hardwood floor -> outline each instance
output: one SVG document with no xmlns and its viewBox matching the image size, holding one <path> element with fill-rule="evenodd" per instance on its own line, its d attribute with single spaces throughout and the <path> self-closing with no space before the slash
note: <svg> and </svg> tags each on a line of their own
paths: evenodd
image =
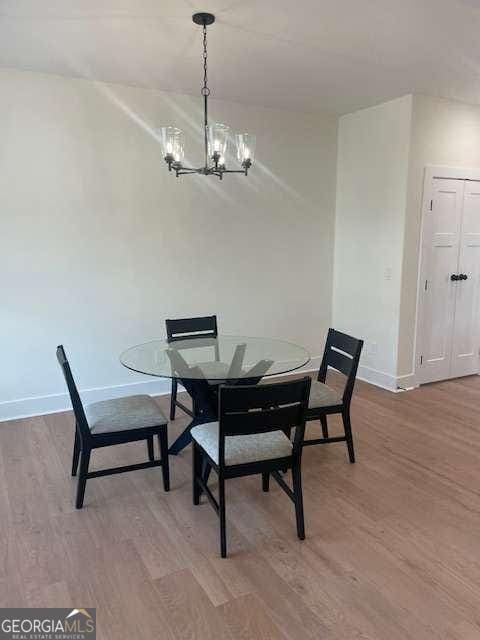
<svg viewBox="0 0 480 640">
<path fill-rule="evenodd" d="M 293 506 L 274 481 L 269 494 L 262 492 L 260 477 L 228 481 L 227 521 L 229 559 L 219 558 L 217 519 L 209 504 L 191 505 L 191 448 L 171 460 L 172 492 L 163 493 L 160 468 L 88 481 L 83 511 L 74 510 L 75 481 L 69 477 L 74 426 L 70 412 L 0 424 L 0 606 L 97 607 L 98 639 L 158 638 L 162 639 L 395 640 L 479 640 L 480 627 L 480 376 L 426 386 L 408 393 L 392 394 L 359 382 L 351 409 L 358 463 L 349 466 L 344 444 L 310 447 L 304 450 L 303 475 L 307 540 L 301 542 L 296 538 Z M 93 468 L 147 459 L 143 442 L 93 452 Z M 169 428 L 171 442 L 186 421 L 179 417 Z M 319 432 L 319 424 L 309 426 L 309 433 Z M 167 413 L 168 397 L 159 400 Z"/>
</svg>

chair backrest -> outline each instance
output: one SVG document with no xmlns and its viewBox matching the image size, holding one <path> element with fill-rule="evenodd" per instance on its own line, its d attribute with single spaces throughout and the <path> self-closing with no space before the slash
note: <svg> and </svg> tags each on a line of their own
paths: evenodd
<svg viewBox="0 0 480 640">
<path fill-rule="evenodd" d="M 88 440 L 91 436 L 90 430 L 88 424 L 81 399 L 77 389 L 63 345 L 58 345 L 56 352 L 57 358 L 63 373 L 66 382 L 70 397 L 78 430 L 82 441 Z"/>
<path fill-rule="evenodd" d="M 343 374 L 346 378 L 343 396 L 343 401 L 347 404 L 350 402 L 354 386 L 361 353 L 363 345 L 363 340 L 357 339 L 334 329 L 330 328 L 328 332 L 325 348 L 318 376 L 318 381 L 325 382 L 327 373 L 329 367 Z"/>
<path fill-rule="evenodd" d="M 295 436 L 293 446 L 293 453 L 299 453 L 303 442 L 305 427 L 306 414 L 308 406 L 311 381 L 309 377 L 296 380 L 265 385 L 249 385 L 221 386 L 219 392 L 219 465 L 224 466 L 225 437 L 256 434 L 281 430 L 289 434 L 290 429 L 295 428 Z"/>
<path fill-rule="evenodd" d="M 172 342 L 176 340 L 183 340 L 195 338 L 216 338 L 218 334 L 217 325 L 217 320 L 216 315 L 211 316 L 177 319 L 167 319 L 165 322 L 168 342 Z"/>
</svg>

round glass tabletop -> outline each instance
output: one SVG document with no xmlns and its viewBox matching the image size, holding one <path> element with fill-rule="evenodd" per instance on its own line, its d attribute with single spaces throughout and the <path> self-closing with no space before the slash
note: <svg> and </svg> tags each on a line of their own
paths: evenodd
<svg viewBox="0 0 480 640">
<path fill-rule="evenodd" d="M 137 372 L 159 377 L 185 379 L 203 379 L 216 382 L 277 375 L 289 372 L 299 368 L 308 363 L 310 359 L 309 353 L 303 347 L 278 339 L 221 335 L 216 338 L 204 338 L 198 337 L 172 341 L 156 340 L 132 347 L 121 354 L 120 361 L 126 367 Z"/>
</svg>

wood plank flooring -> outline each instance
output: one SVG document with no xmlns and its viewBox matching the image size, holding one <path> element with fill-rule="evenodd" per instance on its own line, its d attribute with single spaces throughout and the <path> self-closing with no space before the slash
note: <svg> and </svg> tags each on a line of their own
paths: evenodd
<svg viewBox="0 0 480 640">
<path fill-rule="evenodd" d="M 194 508 L 191 499 L 191 449 L 171 459 L 172 491 L 163 493 L 160 468 L 88 481 L 84 510 L 74 510 L 75 481 L 69 477 L 73 436 L 72 414 L 63 413 L 0 424 L 0 606 L 97 607 L 98 639 L 118 640 L 139 638 L 241 640 L 479 640 L 480 631 L 480 376 L 430 385 L 408 393 L 393 394 L 359 382 L 351 409 L 358 463 L 349 466 L 344 444 L 310 447 L 304 451 L 303 472 L 307 539 L 302 543 L 296 538 L 293 506 L 273 481 L 269 494 L 263 493 L 258 476 L 227 482 L 228 560 L 218 555 L 218 520 L 208 503 Z M 129 464 L 147 458 L 144 444 L 131 444 L 93 453 L 93 466 Z M 169 429 L 170 442 L 186 422 L 181 413 Z M 310 424 L 310 437 L 319 432 L 319 424 Z M 332 432 L 340 428 L 340 422 L 333 418 Z M 158 401 L 167 411 L 168 397 Z"/>
</svg>

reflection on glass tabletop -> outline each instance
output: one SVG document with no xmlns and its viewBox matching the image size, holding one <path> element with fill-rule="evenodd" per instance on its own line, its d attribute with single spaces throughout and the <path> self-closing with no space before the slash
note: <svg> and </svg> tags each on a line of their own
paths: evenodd
<svg viewBox="0 0 480 640">
<path fill-rule="evenodd" d="M 198 337 L 172 341 L 156 340 L 132 347 L 121 354 L 120 361 L 126 367 L 137 372 L 160 377 L 186 379 L 204 379 L 216 382 L 276 375 L 289 372 L 301 367 L 309 362 L 311 356 L 303 347 L 277 339 L 220 335 L 216 338 L 206 338 Z"/>
</svg>

